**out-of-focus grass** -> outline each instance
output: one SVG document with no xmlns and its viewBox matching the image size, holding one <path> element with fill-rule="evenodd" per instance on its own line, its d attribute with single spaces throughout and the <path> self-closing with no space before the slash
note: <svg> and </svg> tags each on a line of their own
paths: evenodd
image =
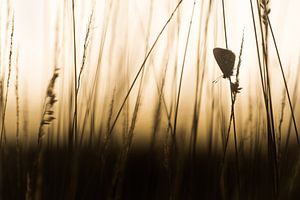
<svg viewBox="0 0 300 200">
<path fill-rule="evenodd" d="M 250 1 L 248 11 L 252 13 L 252 23 L 244 29 L 253 29 L 242 47 L 231 29 L 237 30 L 230 18 L 235 15 L 229 7 L 230 1 L 224 0 L 222 5 L 215 1 L 171 1 L 140 3 L 132 1 L 105 1 L 101 3 L 102 12 L 99 19 L 99 2 L 66 1 L 55 4 L 58 8 L 52 42 L 53 59 L 51 66 L 52 73 L 44 80 L 45 88 L 42 99 L 42 109 L 33 120 L 30 100 L 41 97 L 22 94 L 23 82 L 19 77 L 27 76 L 20 69 L 23 63 L 20 59 L 17 32 L 12 2 L 3 5 L 6 10 L 5 23 L 1 22 L 0 29 L 6 40 L 0 42 L 0 115 L 1 119 L 0 168 L 0 198 L 7 199 L 164 199 L 256 199 L 299 198 L 299 145 L 297 141 L 297 106 L 298 82 L 292 75 L 287 77 L 280 53 L 285 51 L 277 44 L 276 30 L 272 28 L 268 1 Z M 212 83 L 220 73 L 212 55 L 212 49 L 223 44 L 237 55 L 240 48 L 240 56 L 229 85 L 222 79 Z M 279 59 L 279 73 L 271 67 Z M 282 87 L 277 91 L 279 74 Z M 15 90 L 15 99 L 10 94 L 11 88 Z M 251 70 L 247 69 L 250 65 L 259 66 Z M 271 47 L 276 48 L 276 54 L 272 54 Z M 238 94 L 238 86 L 244 87 Z M 249 58 L 258 60 L 249 63 Z M 40 125 L 35 130 L 33 123 Z M 237 83 L 237 89 L 231 86 Z M 30 86 L 25 90 L 34 90 Z"/>
</svg>

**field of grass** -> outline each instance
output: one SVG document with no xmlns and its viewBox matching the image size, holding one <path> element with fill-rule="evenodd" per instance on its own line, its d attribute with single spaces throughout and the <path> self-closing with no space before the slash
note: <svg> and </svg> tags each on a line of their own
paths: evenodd
<svg viewBox="0 0 300 200">
<path fill-rule="evenodd" d="M 282 19 L 275 16 L 291 15 L 293 1 L 279 2 L 264 0 L 219 0 L 134 1 L 126 0 L 81 0 L 50 1 L 43 4 L 44 17 L 40 19 L 36 17 L 37 4 L 31 9 L 21 8 L 22 1 L 3 0 L 0 4 L 0 199 L 183 199 L 300 199 L 300 143 L 298 134 L 300 111 L 297 104 L 298 100 L 300 71 L 298 38 L 291 37 L 299 32 L 292 18 Z M 286 26 L 296 33 L 286 34 Z M 30 19 L 26 28 L 26 16 Z"/>
</svg>

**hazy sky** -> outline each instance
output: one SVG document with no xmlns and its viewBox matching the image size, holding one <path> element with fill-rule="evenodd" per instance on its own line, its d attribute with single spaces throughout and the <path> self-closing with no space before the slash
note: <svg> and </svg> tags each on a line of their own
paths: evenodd
<svg viewBox="0 0 300 200">
<path fill-rule="evenodd" d="M 53 41 L 53 33 L 55 30 L 55 21 L 57 14 L 61 8 L 62 1 L 48 0 L 14 0 L 12 4 L 15 16 L 15 41 L 15 45 L 19 46 L 20 55 L 21 71 L 27 71 L 26 76 L 29 80 L 44 81 L 43 73 L 48 67 L 45 63 L 51 60 L 51 50 L 48 49 Z M 271 11 L 270 16 L 284 63 L 285 64 L 297 63 L 298 57 L 300 50 L 300 31 L 299 12 L 300 2 L 297 0 L 286 0 L 284 1 L 271 1 Z M 239 49 L 240 39 L 243 28 L 245 30 L 245 51 L 253 51 L 253 48 L 246 48 L 253 44 L 253 29 L 249 7 L 249 0 L 227 0 L 226 2 L 228 33 L 228 38 L 230 46 L 236 53 Z M 76 0 L 77 5 L 78 29 L 79 38 L 85 31 L 85 23 L 91 9 L 89 6 L 92 1 L 82 1 Z M 136 9 L 136 12 L 130 12 L 132 19 L 138 20 L 145 14 L 144 7 L 146 1 L 139 1 L 129 0 L 131 9 Z M 153 17 L 158 21 L 156 29 L 158 30 L 161 26 L 162 19 L 160 19 L 159 12 L 163 15 L 167 15 L 165 8 L 159 8 L 159 3 L 154 3 L 154 9 L 158 10 L 157 15 Z M 101 19 L 101 6 L 102 8 L 105 0 L 96 0 L 96 16 Z M 192 0 L 185 0 L 183 6 L 187 10 L 191 10 Z M 191 12 L 183 11 L 184 18 L 187 20 Z M 6 0 L 1 0 L 1 7 L 5 9 Z M 98 29 L 102 29 L 96 23 L 95 25 Z M 70 14 L 63 11 L 66 17 Z M 154 1 L 157 2 L 168 2 L 168 0 L 162 1 Z M 199 6 L 202 1 L 196 1 Z M 221 15 L 220 3 L 218 7 Z M 197 25 L 197 18 L 193 24 Z M 255 55 L 252 52 L 248 55 Z M 82 43 L 82 38 L 78 40 Z M 5 39 L 2 35 L 2 41 Z M 43 88 L 36 88 L 39 90 Z M 224 46 L 222 43 L 220 46 Z"/>
</svg>

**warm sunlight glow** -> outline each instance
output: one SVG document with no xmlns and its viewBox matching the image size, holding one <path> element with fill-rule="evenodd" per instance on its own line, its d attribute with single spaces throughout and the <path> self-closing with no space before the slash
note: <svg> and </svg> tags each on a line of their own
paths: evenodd
<svg viewBox="0 0 300 200">
<path fill-rule="evenodd" d="M 300 45 L 299 0 L 134 0 L 0 0 L 0 199 L 299 199 L 299 150 L 300 109 L 299 105 Z"/>
</svg>

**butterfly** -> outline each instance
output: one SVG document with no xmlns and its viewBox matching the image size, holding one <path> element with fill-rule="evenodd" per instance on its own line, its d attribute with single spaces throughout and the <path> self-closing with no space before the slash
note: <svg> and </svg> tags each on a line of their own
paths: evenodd
<svg viewBox="0 0 300 200">
<path fill-rule="evenodd" d="M 231 51 L 227 49 L 219 48 L 214 48 L 213 50 L 214 56 L 220 68 L 223 73 L 223 78 L 228 78 L 233 75 L 233 71 L 235 60 L 235 54 Z"/>
</svg>

